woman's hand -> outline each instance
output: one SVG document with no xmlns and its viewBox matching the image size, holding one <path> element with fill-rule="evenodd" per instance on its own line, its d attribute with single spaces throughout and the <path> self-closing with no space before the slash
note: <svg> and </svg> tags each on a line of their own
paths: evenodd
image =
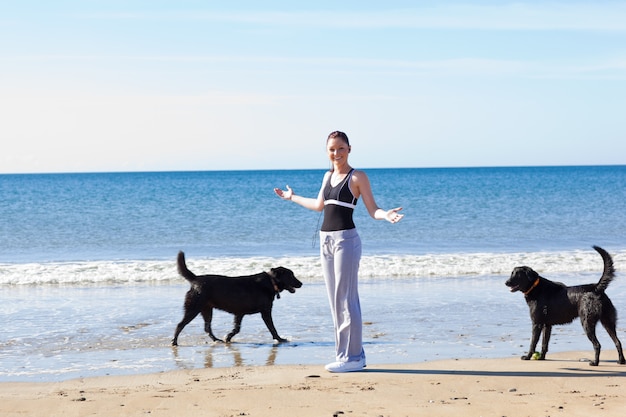
<svg viewBox="0 0 626 417">
<path fill-rule="evenodd" d="M 291 200 L 293 195 L 293 190 L 288 186 L 290 185 L 286 185 L 286 190 L 283 190 L 278 188 L 274 188 L 274 191 L 278 197 L 279 196 L 282 199 L 287 200 Z"/>
<path fill-rule="evenodd" d="M 385 220 L 389 221 L 391 223 L 396 223 L 400 221 L 404 216 L 403 214 L 399 214 L 398 212 L 403 209 L 402 208 L 402 207 L 392 209 L 388 210 L 385 214 Z"/>
</svg>

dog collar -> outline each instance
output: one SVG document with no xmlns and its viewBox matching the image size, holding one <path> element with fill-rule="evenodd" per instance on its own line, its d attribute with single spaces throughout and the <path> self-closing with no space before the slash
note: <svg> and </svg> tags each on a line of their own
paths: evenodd
<svg viewBox="0 0 626 417">
<path fill-rule="evenodd" d="M 533 289 L 535 289 L 538 284 L 539 284 L 540 280 L 541 279 L 537 278 L 530 288 L 526 291 L 524 293 L 525 296 L 529 294 Z"/>
<path fill-rule="evenodd" d="M 272 276 L 270 274 L 270 279 L 274 289 L 275 293 L 277 297 L 277 299 L 280 299 L 280 291 L 276 282 Z"/>
</svg>

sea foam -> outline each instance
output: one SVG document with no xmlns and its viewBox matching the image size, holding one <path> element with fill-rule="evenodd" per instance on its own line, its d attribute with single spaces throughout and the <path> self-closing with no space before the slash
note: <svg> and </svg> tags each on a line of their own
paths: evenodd
<svg viewBox="0 0 626 417">
<path fill-rule="evenodd" d="M 375 279 L 458 277 L 496 275 L 508 276 L 515 266 L 526 265 L 545 275 L 601 273 L 603 261 L 595 251 L 578 251 L 513 253 L 453 253 L 406 255 L 363 255 L 360 266 L 360 280 Z M 161 260 L 97 261 L 0 264 L 0 285 L 132 285 L 144 283 L 173 283 L 183 279 L 177 274 L 175 259 Z M 292 269 L 299 279 L 309 281 L 322 281 L 320 259 L 316 256 L 295 257 L 249 257 L 187 258 L 187 266 L 197 274 L 246 275 L 268 270 L 273 267 L 282 266 Z M 612 253 L 618 274 L 620 264 L 626 263 L 626 251 Z"/>
</svg>

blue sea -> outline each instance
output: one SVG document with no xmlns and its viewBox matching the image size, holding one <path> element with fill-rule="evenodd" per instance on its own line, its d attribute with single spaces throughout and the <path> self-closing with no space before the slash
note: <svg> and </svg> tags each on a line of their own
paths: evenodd
<svg viewBox="0 0 626 417">
<path fill-rule="evenodd" d="M 320 215 L 274 196 L 273 188 L 289 184 L 298 195 L 316 197 L 324 170 L 268 170 L 264 171 L 225 171 L 0 175 L 0 314 L 3 330 L 0 339 L 0 381 L 46 381 L 99 375 L 143 373 L 202 367 L 285 364 L 322 364 L 334 360 L 332 328 L 318 256 Z M 404 219 L 397 225 L 371 219 L 360 201 L 354 217 L 364 245 L 360 273 L 360 289 L 365 325 L 365 347 L 369 363 L 412 363 L 440 358 L 500 357 L 525 353 L 531 327 L 526 306 L 520 294 L 510 294 L 503 283 L 514 266 L 529 265 L 546 277 L 572 285 L 598 281 L 603 262 L 590 246 L 601 245 L 613 255 L 619 276 L 607 290 L 621 314 L 626 314 L 626 281 L 620 272 L 626 263 L 626 166 L 405 169 L 366 169 L 379 207 L 403 207 Z M 294 294 L 285 294 L 274 305 L 274 320 L 280 334 L 291 342 L 275 346 L 259 316 L 245 317 L 241 332 L 230 345 L 209 342 L 199 317 L 182 332 L 177 349 L 169 342 L 182 315 L 182 301 L 188 285 L 176 272 L 175 257 L 183 249 L 193 272 L 233 275 L 256 273 L 279 265 L 292 269 L 305 285 Z M 551 351 L 592 350 L 578 323 L 554 330 Z M 217 312 L 213 326 L 217 334 L 226 334 L 232 326 L 232 316 Z M 602 329 L 598 333 L 605 350 L 614 348 Z M 618 332 L 626 343 L 623 325 Z"/>
</svg>

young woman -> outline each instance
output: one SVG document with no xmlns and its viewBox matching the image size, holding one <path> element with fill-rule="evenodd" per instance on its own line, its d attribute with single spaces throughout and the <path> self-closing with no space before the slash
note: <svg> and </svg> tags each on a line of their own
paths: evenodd
<svg viewBox="0 0 626 417">
<path fill-rule="evenodd" d="M 317 199 L 299 196 L 287 185 L 285 190 L 274 188 L 275 193 L 282 199 L 292 201 L 308 209 L 316 211 L 324 211 L 324 218 L 320 233 L 320 246 L 322 266 L 328 294 L 335 331 L 336 361 L 325 366 L 327 371 L 334 372 L 346 372 L 362 370 L 366 365 L 365 355 L 362 344 L 362 323 L 358 289 L 358 271 L 361 254 L 361 242 L 353 221 L 353 214 L 358 198 L 362 199 L 371 217 L 377 220 L 386 220 L 394 224 L 402 219 L 403 215 L 398 213 L 403 208 L 399 207 L 389 210 L 383 210 L 376 204 L 367 175 L 362 171 L 356 170 L 349 165 L 348 158 L 351 148 L 347 134 L 336 130 L 328 136 L 326 145 L 328 156 L 332 164 L 332 169 L 325 174 Z"/>
</svg>

